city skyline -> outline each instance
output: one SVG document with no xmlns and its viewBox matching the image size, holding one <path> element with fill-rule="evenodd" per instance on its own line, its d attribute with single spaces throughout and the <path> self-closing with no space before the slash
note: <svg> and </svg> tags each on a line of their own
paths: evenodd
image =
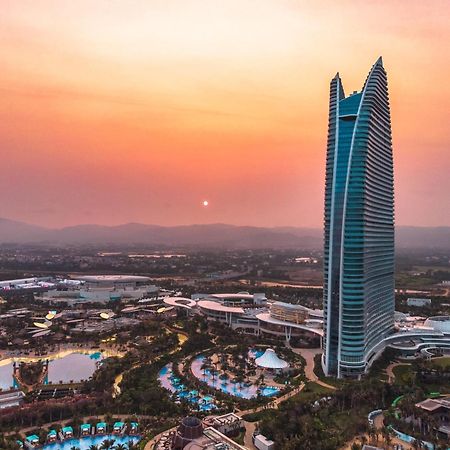
<svg viewBox="0 0 450 450">
<path fill-rule="evenodd" d="M 396 221 L 397 225 L 450 226 L 450 211 L 445 206 L 450 186 L 447 174 L 449 138 L 447 124 L 450 93 L 446 80 L 450 64 L 445 44 L 449 39 L 447 2 L 391 2 L 363 3 L 345 2 L 346 9 L 328 1 L 314 3 L 298 2 L 224 2 L 127 2 L 126 6 L 109 2 L 19 2 L 3 1 L 0 21 L 1 101 L 0 142 L 3 171 L 0 183 L 1 217 L 52 227 L 84 223 L 113 224 L 136 222 L 169 225 L 222 222 L 240 225 L 322 227 L 322 209 L 328 79 L 342 66 L 349 92 L 357 88 L 368 67 L 381 53 L 389 71 L 396 165 Z"/>
</svg>

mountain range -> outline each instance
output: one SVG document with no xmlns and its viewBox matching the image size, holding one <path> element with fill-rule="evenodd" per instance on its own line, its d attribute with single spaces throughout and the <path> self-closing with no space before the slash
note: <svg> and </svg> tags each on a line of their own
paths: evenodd
<svg viewBox="0 0 450 450">
<path fill-rule="evenodd" d="M 128 245 L 140 244 L 149 246 L 221 248 L 251 249 L 264 248 L 282 248 L 322 249 L 323 231 L 318 228 L 280 227 L 269 228 L 267 227 L 239 226 L 223 224 L 211 224 L 172 226 L 163 226 L 132 223 L 114 226 L 92 225 L 79 225 L 54 229 L 0 218 L 0 244 L 80 244 L 105 244 Z M 396 245 L 400 248 L 431 248 L 450 249 L 450 227 L 422 227 L 400 226 L 396 228 Z"/>
</svg>

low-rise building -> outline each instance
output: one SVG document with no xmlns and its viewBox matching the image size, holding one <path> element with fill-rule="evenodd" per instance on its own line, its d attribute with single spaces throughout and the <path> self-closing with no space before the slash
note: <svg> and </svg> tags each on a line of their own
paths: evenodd
<svg viewBox="0 0 450 450">
<path fill-rule="evenodd" d="M 265 437 L 265 436 L 261 434 L 257 434 L 253 439 L 255 447 L 259 450 L 274 450 L 275 446 L 275 442 L 271 440 Z"/>
<path fill-rule="evenodd" d="M 407 305 L 410 306 L 421 307 L 432 304 L 431 303 L 431 299 L 427 298 L 408 298 L 407 301 Z"/>
<path fill-rule="evenodd" d="M 230 413 L 219 416 L 211 417 L 205 420 L 206 425 L 213 427 L 225 435 L 229 435 L 238 432 L 244 426 L 244 422 L 242 418 L 233 413 Z"/>
<path fill-rule="evenodd" d="M 170 432 L 162 435 L 155 447 L 156 450 L 244 450 L 248 449 L 238 444 L 217 429 L 211 426 L 205 427 L 200 419 L 196 417 L 186 417 L 181 422 L 176 431 Z"/>
<path fill-rule="evenodd" d="M 421 426 L 430 429 L 430 421 L 427 420 L 427 414 L 432 421 L 437 427 L 435 430 L 441 438 L 445 438 L 450 439 L 450 397 L 442 397 L 444 398 L 428 399 L 416 404 L 416 408 L 420 409 L 423 413 L 419 415 L 418 421 L 420 422 Z"/>
<path fill-rule="evenodd" d="M 42 295 L 42 299 L 54 304 L 62 303 L 67 304 L 80 304 L 89 302 L 102 303 L 124 299 L 137 300 L 147 297 L 157 296 L 160 288 L 150 283 L 150 277 L 127 275 L 85 275 L 83 276 L 75 276 L 71 279 L 63 280 L 55 286 L 55 289 L 50 290 Z"/>
<path fill-rule="evenodd" d="M 0 392 L 0 409 L 3 409 L 7 408 L 20 406 L 24 401 L 25 394 L 21 390 L 15 389 Z"/>
</svg>

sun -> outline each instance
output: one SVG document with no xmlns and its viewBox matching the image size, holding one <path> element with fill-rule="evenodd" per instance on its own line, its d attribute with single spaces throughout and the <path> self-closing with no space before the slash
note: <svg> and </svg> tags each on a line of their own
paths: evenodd
<svg viewBox="0 0 450 450">
<path fill-rule="evenodd" d="M 202 204 L 205 208 L 206 207 L 209 205 L 209 201 L 205 200 L 202 202 Z"/>
</svg>

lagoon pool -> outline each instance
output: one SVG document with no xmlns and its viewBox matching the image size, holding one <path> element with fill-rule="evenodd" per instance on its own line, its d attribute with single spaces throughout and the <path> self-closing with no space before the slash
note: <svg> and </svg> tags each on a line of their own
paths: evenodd
<svg viewBox="0 0 450 450">
<path fill-rule="evenodd" d="M 186 400 L 195 405 L 199 411 L 207 412 L 217 408 L 214 397 L 206 395 L 202 397 L 199 392 L 195 390 L 189 390 L 186 386 L 182 384 L 180 379 L 174 376 L 172 369 L 173 365 L 169 363 L 160 370 L 158 375 L 158 379 L 162 387 L 170 391 L 171 393 L 176 394 L 177 400 Z"/>
<path fill-rule="evenodd" d="M 209 370 L 203 371 L 201 368 L 204 362 L 205 358 L 204 356 L 199 356 L 192 361 L 191 370 L 195 377 L 204 382 L 210 386 L 227 394 L 247 399 L 251 399 L 257 397 L 259 394 L 266 397 L 276 396 L 280 392 L 279 388 L 272 386 L 267 386 L 260 388 L 254 384 L 246 383 L 238 383 L 234 380 L 226 379 L 221 379 L 217 376 L 213 377 Z"/>
<path fill-rule="evenodd" d="M 73 353 L 60 359 L 50 360 L 47 381 L 53 383 L 57 383 L 61 380 L 67 382 L 72 380 L 76 382 L 82 380 L 86 380 L 94 373 L 103 357 L 102 353 L 97 351 L 89 354 L 79 353 Z"/>
<path fill-rule="evenodd" d="M 48 375 L 44 382 L 57 384 L 61 381 L 64 383 L 72 381 L 77 382 L 88 379 L 92 375 L 99 365 L 104 356 L 100 351 L 78 351 L 74 350 L 73 352 L 66 352 L 54 355 L 50 355 L 48 358 L 42 357 L 41 360 L 49 359 L 49 364 Z M 40 358 L 20 357 L 16 357 L 0 361 L 0 388 L 6 390 L 12 387 L 17 387 L 13 378 L 13 366 L 14 362 L 20 363 L 21 362 L 37 361 Z"/>
<path fill-rule="evenodd" d="M 141 438 L 137 436 L 127 436 L 107 435 L 104 436 L 90 436 L 84 437 L 80 439 L 72 439 L 62 442 L 45 445 L 42 450 L 69 450 L 73 447 L 77 447 L 81 450 L 88 450 L 91 445 L 96 445 L 100 446 L 104 440 L 109 439 L 115 439 L 114 445 L 121 444 L 127 444 L 130 442 L 137 443 Z"/>
</svg>

